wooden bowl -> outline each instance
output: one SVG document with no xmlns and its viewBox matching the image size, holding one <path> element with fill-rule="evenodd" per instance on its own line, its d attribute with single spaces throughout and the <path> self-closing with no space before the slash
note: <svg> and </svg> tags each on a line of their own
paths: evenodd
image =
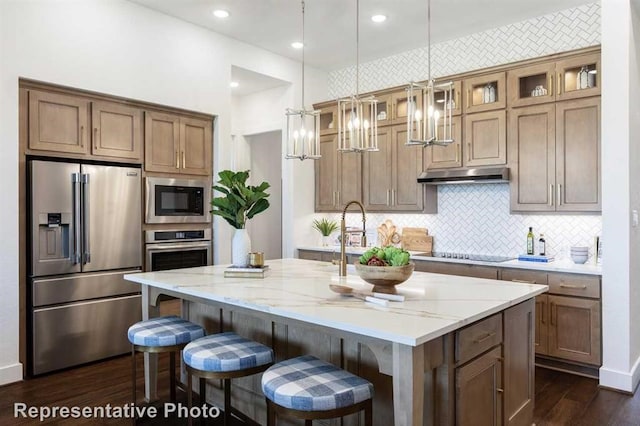
<svg viewBox="0 0 640 426">
<path fill-rule="evenodd" d="M 375 266 L 363 265 L 356 261 L 355 265 L 356 273 L 365 281 L 374 285 L 373 292 L 388 293 L 395 293 L 396 291 L 395 286 L 404 282 L 412 275 L 415 265 L 416 264 L 410 262 L 409 264 L 402 266 Z"/>
</svg>

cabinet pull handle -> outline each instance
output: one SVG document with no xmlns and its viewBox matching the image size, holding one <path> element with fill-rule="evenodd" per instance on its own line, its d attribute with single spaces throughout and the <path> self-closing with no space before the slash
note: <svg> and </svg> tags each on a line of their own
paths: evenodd
<svg viewBox="0 0 640 426">
<path fill-rule="evenodd" d="M 555 303 L 551 302 L 550 305 L 550 324 L 553 325 L 555 324 L 555 314 L 554 316 L 555 310 Z"/>
<path fill-rule="evenodd" d="M 471 93 L 471 89 L 468 89 L 467 94 L 467 100 L 466 105 L 467 103 L 466 107 L 469 108 L 470 106 Z"/>
<path fill-rule="evenodd" d="M 511 279 L 512 282 L 522 283 L 531 284 L 536 284 L 536 282 L 534 281 L 523 280 L 515 279 Z"/>
<path fill-rule="evenodd" d="M 504 390 L 501 388 L 496 388 L 496 391 L 499 393 L 504 393 Z"/>
<path fill-rule="evenodd" d="M 553 97 L 553 75 L 551 74 L 550 73 L 548 78 L 549 90 L 549 96 Z"/>
<path fill-rule="evenodd" d="M 94 129 L 94 134 L 93 146 L 97 151 L 97 145 L 98 129 L 96 126 Z"/>
<path fill-rule="evenodd" d="M 576 289 L 584 290 L 588 287 L 585 285 L 574 285 L 564 284 L 560 284 L 560 285 L 561 288 Z"/>
<path fill-rule="evenodd" d="M 553 196 L 553 184 L 550 184 L 549 187 L 549 203 L 548 201 L 549 206 L 553 206 L 554 205 Z"/>
<path fill-rule="evenodd" d="M 562 89 L 561 78 L 562 80 L 562 73 L 558 73 L 557 88 L 558 95 L 561 95 Z"/>
<path fill-rule="evenodd" d="M 394 189 L 392 189 L 392 206 L 395 206 L 397 202 L 396 190 Z"/>
<path fill-rule="evenodd" d="M 388 189 L 386 194 L 387 198 L 386 203 L 387 206 L 390 206 L 390 194 L 391 190 L 389 189 Z"/>
<path fill-rule="evenodd" d="M 183 169 L 186 168 L 186 156 L 185 151 L 182 151 L 182 165 Z"/>
<path fill-rule="evenodd" d="M 455 108 L 458 109 L 461 107 L 460 100 L 460 91 L 456 91 L 456 95 Z"/>
<path fill-rule="evenodd" d="M 467 161 L 470 162 L 471 160 L 471 142 L 467 143 Z"/>
<path fill-rule="evenodd" d="M 341 202 L 341 195 L 340 191 L 336 191 L 336 195 L 337 205 L 339 206 Z"/>
<path fill-rule="evenodd" d="M 460 159 L 461 144 L 457 144 L 456 149 L 456 153 L 455 162 L 458 163 L 459 163 Z"/>
<path fill-rule="evenodd" d="M 84 126 L 80 126 L 80 147 L 83 147 L 84 145 L 84 141 L 83 143 L 84 137 Z"/>
<path fill-rule="evenodd" d="M 176 151 L 176 169 L 179 169 L 179 162 L 180 160 L 179 151 Z"/>
<path fill-rule="evenodd" d="M 558 206 L 561 206 L 562 204 L 562 196 L 561 198 L 562 192 L 562 186 L 563 185 L 559 184 L 557 186 L 557 202 Z"/>
<path fill-rule="evenodd" d="M 479 344 L 496 335 L 496 332 L 491 332 L 489 333 L 483 337 L 479 339 L 474 340 L 474 344 L 475 343 Z"/>
<path fill-rule="evenodd" d="M 544 313 L 545 311 L 545 307 L 546 303 L 544 302 L 542 302 L 541 305 L 541 318 L 540 320 L 541 324 L 545 324 L 545 317 Z"/>
</svg>

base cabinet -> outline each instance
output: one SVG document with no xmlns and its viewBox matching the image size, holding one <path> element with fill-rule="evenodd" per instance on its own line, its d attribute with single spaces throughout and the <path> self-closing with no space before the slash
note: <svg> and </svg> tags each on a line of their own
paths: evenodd
<svg viewBox="0 0 640 426">
<path fill-rule="evenodd" d="M 456 426 L 487 426 L 502 425 L 503 386 L 502 381 L 502 356 L 500 346 L 492 350 L 461 367 L 456 369 Z"/>
</svg>

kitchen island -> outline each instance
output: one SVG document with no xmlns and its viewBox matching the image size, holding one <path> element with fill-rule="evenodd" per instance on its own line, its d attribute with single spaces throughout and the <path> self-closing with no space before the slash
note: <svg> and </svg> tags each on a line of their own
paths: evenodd
<svg viewBox="0 0 640 426">
<path fill-rule="evenodd" d="M 406 297 L 405 302 L 390 302 L 387 308 L 330 292 L 329 284 L 334 283 L 365 290 L 372 288 L 356 275 L 338 277 L 336 267 L 322 262 L 294 259 L 268 261 L 271 272 L 265 279 L 224 278 L 224 265 L 126 275 L 126 279 L 142 284 L 144 319 L 157 315 L 156 303 L 159 295 L 164 294 L 184 299 L 183 315 L 190 320 L 203 323 L 209 333 L 232 329 L 241 335 L 273 346 L 277 361 L 309 352 L 373 381 L 376 391 L 374 406 L 374 425 L 465 424 L 467 416 L 477 417 L 483 411 L 500 423 L 528 421 L 533 409 L 533 297 L 547 290 L 548 286 L 415 272 L 409 280 L 396 288 Z M 234 390 L 234 405 L 264 423 L 264 401 L 260 391 L 258 378 L 241 379 Z M 146 367 L 146 398 L 155 399 L 155 364 L 153 356 L 148 356 Z M 491 383 L 495 391 L 491 395 L 481 390 Z M 345 424 L 357 424 L 358 416 L 354 414 Z"/>
</svg>

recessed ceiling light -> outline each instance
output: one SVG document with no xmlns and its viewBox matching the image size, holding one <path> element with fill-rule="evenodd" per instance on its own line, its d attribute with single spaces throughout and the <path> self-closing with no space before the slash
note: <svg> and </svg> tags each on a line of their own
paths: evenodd
<svg viewBox="0 0 640 426">
<path fill-rule="evenodd" d="M 371 18 L 372 21 L 378 23 L 384 22 L 387 18 L 386 16 L 381 14 L 376 14 L 378 15 L 373 15 Z"/>
<path fill-rule="evenodd" d="M 239 86 L 239 83 L 236 81 L 232 81 L 231 83 L 230 81 L 230 86 L 231 88 L 235 88 Z"/>
<path fill-rule="evenodd" d="M 291 47 L 295 48 L 296 49 L 301 49 L 305 46 L 304 45 L 302 42 L 296 41 L 291 43 Z"/>
<path fill-rule="evenodd" d="M 230 16 L 229 12 L 225 10 L 219 9 L 218 10 L 214 10 L 213 13 L 214 16 L 220 18 L 226 18 Z"/>
</svg>

